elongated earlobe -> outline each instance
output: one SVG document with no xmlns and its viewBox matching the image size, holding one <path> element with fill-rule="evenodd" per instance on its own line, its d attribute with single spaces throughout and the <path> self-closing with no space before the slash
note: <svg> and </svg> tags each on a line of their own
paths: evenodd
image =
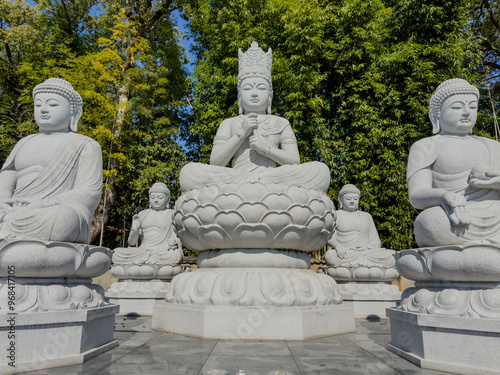
<svg viewBox="0 0 500 375">
<path fill-rule="evenodd" d="M 82 110 L 80 109 L 78 110 L 77 110 L 75 114 L 71 116 L 70 126 L 70 130 L 76 133 L 77 132 L 77 128 L 78 122 L 81 117 L 82 113 Z"/>
</svg>

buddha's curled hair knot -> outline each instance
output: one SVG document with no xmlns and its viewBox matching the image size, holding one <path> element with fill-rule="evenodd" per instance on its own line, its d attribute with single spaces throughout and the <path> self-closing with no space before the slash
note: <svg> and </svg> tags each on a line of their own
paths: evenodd
<svg viewBox="0 0 500 375">
<path fill-rule="evenodd" d="M 453 95 L 458 95 L 471 94 L 476 96 L 479 101 L 479 90 L 464 79 L 457 78 L 453 78 L 445 81 L 440 84 L 432 96 L 429 103 L 429 117 L 433 125 L 433 134 L 439 133 L 440 128 L 439 124 L 440 110 L 444 101 Z"/>
<path fill-rule="evenodd" d="M 38 93 L 53 93 L 61 95 L 69 101 L 71 105 L 71 113 L 74 114 L 83 107 L 83 101 L 80 95 L 73 87 L 69 82 L 63 79 L 59 78 L 50 78 L 39 84 L 34 88 L 32 94 L 33 100 Z"/>
</svg>

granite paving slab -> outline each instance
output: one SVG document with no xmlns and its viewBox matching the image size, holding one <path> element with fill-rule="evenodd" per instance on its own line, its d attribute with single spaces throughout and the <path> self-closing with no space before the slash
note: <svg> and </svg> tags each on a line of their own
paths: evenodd
<svg viewBox="0 0 500 375">
<path fill-rule="evenodd" d="M 171 333 L 162 332 L 151 329 L 151 317 L 134 317 L 118 316 L 115 325 L 115 338 L 120 342 L 118 347 L 91 359 L 83 364 L 30 372 L 29 375 L 126 375 L 130 374 L 165 375 L 199 375 L 203 372 L 216 369 L 226 370 L 231 375 L 235 375 L 238 370 L 245 370 L 248 375 L 304 375 L 327 374 L 428 375 L 443 375 L 447 373 L 425 370 L 388 351 L 386 347 L 390 340 L 389 319 L 367 320 L 357 319 L 356 324 L 356 332 L 352 333 L 301 341 L 229 340 L 204 340 Z"/>
</svg>

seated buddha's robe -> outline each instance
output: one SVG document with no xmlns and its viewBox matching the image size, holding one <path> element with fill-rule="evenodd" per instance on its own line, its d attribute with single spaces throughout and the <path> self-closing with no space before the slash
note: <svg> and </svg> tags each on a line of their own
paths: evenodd
<svg viewBox="0 0 500 375">
<path fill-rule="evenodd" d="M 341 266 L 345 265 L 354 266 L 372 266 L 389 267 L 394 266 L 395 261 L 394 256 L 394 251 L 383 248 L 374 223 L 373 219 L 370 214 L 362 211 L 349 212 L 337 211 L 337 227 L 329 243 L 332 247 L 336 245 L 339 249 L 328 250 L 325 254 L 325 259 L 329 266 Z M 355 227 L 348 225 L 347 227 L 342 225 L 343 218 L 347 216 L 357 216 Z"/>
<path fill-rule="evenodd" d="M 464 155 L 464 147 L 460 147 L 460 139 L 455 137 L 437 135 L 432 137 L 422 139 L 413 145 L 410 152 L 407 174 L 408 181 L 416 173 L 425 168 L 432 168 L 432 187 L 442 189 L 463 195 L 467 201 L 466 207 L 472 222 L 465 226 L 457 226 L 452 224 L 447 213 L 448 207 L 442 206 L 435 206 L 426 209 L 419 214 L 414 224 L 416 240 L 419 246 L 437 246 L 455 244 L 460 244 L 471 241 L 488 240 L 500 243 L 500 192 L 494 189 L 470 187 L 468 181 L 473 167 L 475 167 L 474 155 Z M 467 136 L 467 142 L 474 142 L 474 152 L 483 163 L 482 167 L 498 170 L 498 165 L 500 161 L 500 144 L 494 140 L 475 136 Z M 458 142 L 454 146 L 446 148 L 451 142 Z"/>
<path fill-rule="evenodd" d="M 51 137 L 43 134 L 37 134 L 24 138 L 18 142 L 4 164 L 0 173 L 0 180 L 4 171 L 17 171 L 17 181 L 14 191 L 10 192 L 13 200 L 37 199 L 54 204 L 47 207 L 39 208 L 15 215 L 15 208 L 10 211 L 9 204 L 3 204 L 0 211 L 3 215 L 0 221 L 0 237 L 19 237 L 50 241 L 58 241 L 80 243 L 89 243 L 91 222 L 101 196 L 102 178 L 102 157 L 100 145 L 90 138 L 73 132 L 58 135 L 58 148 L 45 166 L 36 164 L 37 155 L 46 151 L 37 147 L 40 137 Z M 31 166 L 26 167 L 26 158 L 32 158 Z"/>
<path fill-rule="evenodd" d="M 155 226 L 141 227 L 141 243 L 139 247 L 115 248 L 112 260 L 114 264 L 146 264 L 169 265 L 179 264 L 183 258 L 183 252 L 175 233 L 172 220 L 173 210 L 167 209 L 162 212 L 161 221 L 158 221 Z M 152 210 L 148 209 L 139 212 L 139 218 L 142 224 L 148 215 Z"/>
</svg>

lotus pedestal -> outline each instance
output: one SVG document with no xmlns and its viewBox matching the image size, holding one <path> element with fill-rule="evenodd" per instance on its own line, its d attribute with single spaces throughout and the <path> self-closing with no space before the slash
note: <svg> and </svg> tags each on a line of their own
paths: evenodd
<svg viewBox="0 0 500 375">
<path fill-rule="evenodd" d="M 201 254 L 198 263 L 201 268 L 177 276 L 173 279 L 165 300 L 157 303 L 154 308 L 152 328 L 207 339 L 254 339 L 277 340 L 300 340 L 355 331 L 353 310 L 351 305 L 343 304 L 335 281 L 331 278 L 308 269 L 309 254 L 266 249 L 240 249 L 214 252 L 210 255 Z"/>
<path fill-rule="evenodd" d="M 190 267 L 178 265 L 154 265 L 144 264 L 140 265 L 132 264 L 126 265 L 119 264 L 111 266 L 111 274 L 120 280 L 112 284 L 105 294 L 107 301 L 120 306 L 120 311 L 119 315 L 140 316 L 151 316 L 153 312 L 153 308 L 156 302 L 164 299 L 172 278 L 182 272 L 190 271 Z"/>
<path fill-rule="evenodd" d="M 91 279 L 103 273 L 109 268 L 111 257 L 109 249 L 81 244 L 16 239 L 0 240 L 0 348 L 2 352 L 0 359 L 0 373 L 15 373 L 80 363 L 118 345 L 114 337 L 114 318 L 120 307 L 107 304 L 104 300 L 104 290 L 98 285 L 91 284 Z"/>
<path fill-rule="evenodd" d="M 401 293 L 398 287 L 390 282 L 400 276 L 395 267 L 346 267 L 331 267 L 319 267 L 320 271 L 332 277 L 337 281 L 342 298 L 347 303 L 351 303 L 353 307 L 355 318 L 370 319 L 386 318 L 386 309 L 392 307 L 396 307 L 401 299 Z"/>
<path fill-rule="evenodd" d="M 403 292 L 400 307 L 387 309 L 387 315 L 390 319 L 391 329 L 391 340 L 389 350 L 424 368 L 466 374 L 500 374 L 500 358 L 497 353 L 500 349 L 500 247 L 495 244 L 484 244 L 480 243 L 461 246 L 446 246 L 402 251 L 396 255 L 398 271 L 406 278 L 416 281 L 415 288 L 409 288 Z"/>
</svg>

